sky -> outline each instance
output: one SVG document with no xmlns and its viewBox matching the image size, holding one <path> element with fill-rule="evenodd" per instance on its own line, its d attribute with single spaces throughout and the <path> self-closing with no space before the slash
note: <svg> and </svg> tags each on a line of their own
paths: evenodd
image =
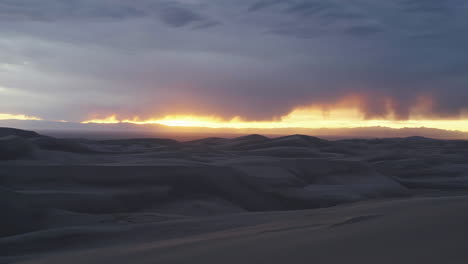
<svg viewBox="0 0 468 264">
<path fill-rule="evenodd" d="M 279 126 L 351 126 L 359 120 L 364 125 L 432 126 L 450 129 L 468 130 L 468 1 L 462 0 L 166 0 L 0 0 L 0 119 L 38 119 L 77 122 L 116 122 L 127 121 L 177 125 L 225 124 L 229 126 L 256 124 Z"/>
</svg>

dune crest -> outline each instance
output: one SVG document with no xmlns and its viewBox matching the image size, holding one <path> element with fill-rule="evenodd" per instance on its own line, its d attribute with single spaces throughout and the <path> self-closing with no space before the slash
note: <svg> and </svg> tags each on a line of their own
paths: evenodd
<svg viewBox="0 0 468 264">
<path fill-rule="evenodd" d="M 63 139 L 43 136 L 31 131 L 0 128 L 0 210 L 8 215 L 0 226 L 0 252 L 6 261 L 28 258 L 40 253 L 82 248 L 93 241 L 109 242 L 111 237 L 123 237 L 136 241 L 146 229 L 161 235 L 162 243 L 173 243 L 163 239 L 200 235 L 207 239 L 205 232 L 229 232 L 215 235 L 222 237 L 252 232 L 247 230 L 230 233 L 230 228 L 249 228 L 253 225 L 266 225 L 257 231 L 261 234 L 273 234 L 305 229 L 347 230 L 354 225 L 385 221 L 386 212 L 380 212 L 377 206 L 368 212 L 347 214 L 344 206 L 329 210 L 342 216 L 336 218 L 332 212 L 328 221 L 311 220 L 314 224 L 299 222 L 283 223 L 290 213 L 284 211 L 315 209 L 374 199 L 414 197 L 422 194 L 434 196 L 462 193 L 468 190 L 467 141 L 436 140 L 422 137 L 344 140 L 332 141 L 304 135 L 295 135 L 273 138 L 257 135 L 252 135 L 233 138 L 209 138 L 184 142 L 168 139 L 146 139 L 142 138 L 115 140 Z M 59 243 L 61 237 L 70 237 L 72 242 L 63 246 Z M 200 226 L 200 234 L 191 229 L 191 225 Z"/>
</svg>

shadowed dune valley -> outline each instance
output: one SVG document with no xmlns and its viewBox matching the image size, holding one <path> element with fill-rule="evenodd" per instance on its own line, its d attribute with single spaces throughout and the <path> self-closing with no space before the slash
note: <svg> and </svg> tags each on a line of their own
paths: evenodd
<svg viewBox="0 0 468 264">
<path fill-rule="evenodd" d="M 107 140 L 56 138 L 30 131 L 0 127 L 0 263 L 332 263 L 468 263 L 468 141 L 431 139 L 422 137 L 328 140 L 302 135 L 270 137 L 255 134 L 230 138 L 213 137 L 187 141 L 156 138 L 114 139 Z"/>
</svg>

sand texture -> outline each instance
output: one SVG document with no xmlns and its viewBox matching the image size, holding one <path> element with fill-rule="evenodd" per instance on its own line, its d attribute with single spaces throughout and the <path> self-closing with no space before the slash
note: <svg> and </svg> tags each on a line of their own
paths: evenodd
<svg viewBox="0 0 468 264">
<path fill-rule="evenodd" d="M 234 138 L 208 138 L 186 142 L 167 139 L 140 139 L 108 140 L 62 139 L 44 136 L 31 131 L 0 128 L 0 263 L 315 263 L 468 263 L 468 148 L 468 141 L 438 140 L 420 137 L 329 141 L 309 136 L 297 135 L 275 138 L 253 135 Z"/>
</svg>

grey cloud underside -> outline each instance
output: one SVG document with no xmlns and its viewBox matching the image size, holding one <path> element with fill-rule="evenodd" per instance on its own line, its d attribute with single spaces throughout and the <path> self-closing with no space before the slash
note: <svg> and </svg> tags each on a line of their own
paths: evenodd
<svg viewBox="0 0 468 264">
<path fill-rule="evenodd" d="M 427 13 L 446 14 L 451 13 L 453 1 L 447 1 L 427 0 L 401 0 L 400 3 L 402 10 L 409 12 L 420 12 Z M 461 1 L 458 2 L 461 3 Z"/>
<path fill-rule="evenodd" d="M 468 3 L 463 0 L 436 1 L 432 0 L 326 0 L 322 1 L 308 0 L 248 0 L 232 1 L 182 0 L 176 1 L 72 0 L 0 0 L 0 88 L 0 111 L 39 115 L 49 119 L 81 119 L 92 113 L 150 116 L 175 113 L 218 114 L 228 118 L 239 115 L 247 119 L 269 119 L 281 116 L 297 106 L 318 103 L 332 103 L 349 94 L 367 94 L 362 108 L 368 117 L 386 115 L 385 98 L 391 98 L 398 117 L 404 119 L 422 94 L 436 98 L 432 115 L 442 117 L 457 116 L 462 109 L 468 108 L 468 33 Z"/>
<path fill-rule="evenodd" d="M 17 1 L 11 0 L 0 1 L 0 19 L 11 20 L 19 20 L 24 21 L 33 20 L 48 22 L 54 22 L 62 20 L 118 20 L 142 18 L 158 19 L 170 26 L 178 27 L 188 25 L 192 23 L 199 23 L 203 25 L 212 24 L 216 24 L 216 21 L 212 21 L 209 17 L 203 15 L 193 10 L 196 9 L 196 5 L 185 5 L 181 3 L 170 1 L 158 1 L 142 0 L 136 1 L 114 0 L 82 0 L 78 1 L 66 0 L 48 0 L 44 1 L 26 0 Z"/>
</svg>

